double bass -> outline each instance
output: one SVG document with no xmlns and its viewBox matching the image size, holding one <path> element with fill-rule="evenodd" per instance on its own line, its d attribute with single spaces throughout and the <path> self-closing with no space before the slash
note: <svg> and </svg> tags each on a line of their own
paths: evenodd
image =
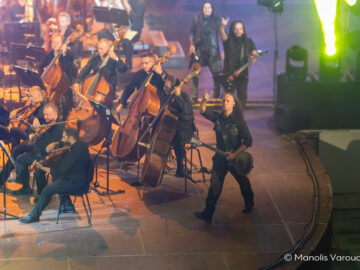
<svg viewBox="0 0 360 270">
<path fill-rule="evenodd" d="M 95 103 L 107 107 L 111 105 L 113 99 L 114 91 L 101 72 L 103 67 L 105 67 L 110 57 L 108 53 L 104 58 L 97 73 L 87 78 L 84 82 L 81 92 L 76 92 L 74 93 L 81 97 L 81 100 L 77 106 L 73 108 L 68 117 L 68 120 L 78 120 L 77 125 L 70 125 L 78 129 L 80 140 L 90 145 L 95 145 L 101 142 L 106 135 L 110 124 L 106 116 L 106 109 L 96 107 Z M 111 51 L 120 42 L 121 38 L 118 38 L 114 43 L 110 49 Z"/>
<path fill-rule="evenodd" d="M 155 187 L 158 185 L 170 151 L 170 146 L 175 134 L 178 119 L 177 115 L 178 113 L 170 106 L 169 106 L 175 95 L 173 89 L 167 101 L 160 111 L 158 115 L 160 118 L 157 124 L 149 145 L 147 150 L 140 180 L 140 182 L 147 186 Z M 192 66 L 193 71 L 185 76 L 178 87 L 181 88 L 184 83 L 188 83 L 192 78 L 199 75 L 201 71 L 201 67 L 198 63 L 194 63 Z M 152 121 L 155 122 L 156 118 Z"/>
<path fill-rule="evenodd" d="M 141 86 L 138 90 L 137 94 L 130 105 L 127 117 L 122 126 L 118 128 L 114 135 L 111 146 L 112 155 L 118 158 L 119 160 L 136 161 L 145 153 L 146 149 L 142 146 L 136 147 L 138 139 L 143 133 L 152 117 L 156 116 L 160 108 L 160 101 L 155 87 L 149 83 L 154 74 L 153 68 L 160 63 L 162 63 L 168 59 L 176 51 L 176 47 L 172 44 L 168 46 L 168 51 L 163 54 L 155 63 Z M 150 138 L 149 134 L 147 134 L 146 139 Z"/>
<path fill-rule="evenodd" d="M 61 48 L 56 54 L 48 66 L 44 70 L 42 73 L 41 78 L 45 86 L 47 91 L 47 95 L 49 96 L 51 102 L 58 106 L 60 105 L 61 97 L 66 93 L 68 89 L 71 84 L 70 79 L 62 69 L 59 62 L 59 59 L 62 53 Z M 64 42 L 62 46 L 67 46 L 71 42 L 73 42 L 83 34 L 74 31 Z"/>
</svg>

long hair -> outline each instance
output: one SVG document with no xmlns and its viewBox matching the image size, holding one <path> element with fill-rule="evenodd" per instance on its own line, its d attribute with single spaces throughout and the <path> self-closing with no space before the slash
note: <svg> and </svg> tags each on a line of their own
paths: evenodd
<svg viewBox="0 0 360 270">
<path fill-rule="evenodd" d="M 229 29 L 229 33 L 230 51 L 231 53 L 235 52 L 235 51 L 240 48 L 236 48 L 235 39 L 236 41 L 235 30 L 234 32 L 236 24 L 241 23 L 243 27 L 243 33 L 241 38 L 244 40 L 244 51 L 246 59 L 248 58 L 249 54 L 249 44 L 245 26 L 243 22 L 244 21 L 238 20 L 231 22 Z M 232 60 L 235 61 L 235 59 Z"/>
<path fill-rule="evenodd" d="M 217 25 L 217 17 L 218 17 L 215 11 L 213 3 L 209 1 L 204 1 L 201 6 L 200 13 L 198 14 L 198 18 L 196 32 L 196 36 L 198 40 L 196 40 L 196 43 L 200 42 L 201 34 L 200 35 L 201 31 L 202 22 L 204 18 L 203 9 L 205 5 L 206 4 L 210 4 L 212 8 L 212 12 L 210 16 L 209 15 L 210 19 L 209 26 L 212 27 L 216 27 Z"/>
</svg>

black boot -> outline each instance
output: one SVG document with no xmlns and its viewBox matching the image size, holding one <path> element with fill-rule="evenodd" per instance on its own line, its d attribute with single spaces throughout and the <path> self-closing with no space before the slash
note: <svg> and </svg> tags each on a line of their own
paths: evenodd
<svg viewBox="0 0 360 270">
<path fill-rule="evenodd" d="M 244 214 L 249 213 L 251 212 L 254 206 L 254 202 L 250 202 L 252 203 L 247 203 L 246 202 L 245 207 L 242 211 Z"/>
<path fill-rule="evenodd" d="M 34 215 L 31 212 L 29 215 L 22 219 L 19 219 L 20 222 L 26 224 L 37 222 L 39 222 L 39 217 Z"/>
<path fill-rule="evenodd" d="M 200 219 L 208 223 L 212 223 L 212 219 L 215 208 L 214 206 L 209 206 L 207 205 L 203 211 L 199 212 L 195 212 L 195 216 Z"/>
</svg>

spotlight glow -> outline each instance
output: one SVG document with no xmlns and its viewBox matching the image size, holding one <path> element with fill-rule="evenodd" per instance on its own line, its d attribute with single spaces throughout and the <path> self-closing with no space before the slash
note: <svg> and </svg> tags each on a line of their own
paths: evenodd
<svg viewBox="0 0 360 270">
<path fill-rule="evenodd" d="M 351 6 L 355 5 L 357 1 L 355 0 L 345 0 L 348 5 Z"/>
<path fill-rule="evenodd" d="M 335 44 L 336 40 L 335 29 L 335 23 L 337 4 L 337 0 L 314 0 L 321 23 L 323 32 L 324 33 L 325 47 L 325 52 L 329 55 L 334 55 L 336 52 L 336 48 Z"/>
</svg>

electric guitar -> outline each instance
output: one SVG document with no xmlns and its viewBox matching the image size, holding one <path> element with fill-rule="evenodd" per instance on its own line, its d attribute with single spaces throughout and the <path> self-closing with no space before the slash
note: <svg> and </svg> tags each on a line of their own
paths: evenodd
<svg viewBox="0 0 360 270">
<path fill-rule="evenodd" d="M 250 172 L 253 167 L 253 158 L 251 154 L 247 152 L 242 152 L 236 156 L 233 160 L 229 161 L 231 165 L 235 165 L 234 167 L 238 169 L 241 174 L 245 174 L 246 175 Z M 211 146 L 211 145 L 201 142 L 198 137 L 194 136 L 193 136 L 190 142 L 192 144 L 198 147 L 202 146 L 205 147 L 210 150 L 215 152 L 220 155 L 226 157 L 228 156 L 228 153 Z"/>
<path fill-rule="evenodd" d="M 219 81 L 222 85 L 224 88 L 226 92 L 231 91 L 233 88 L 233 84 L 234 82 L 243 71 L 249 66 L 250 66 L 253 60 L 252 58 L 250 61 L 249 61 L 233 72 L 232 73 L 220 74 L 216 76 L 215 75 L 215 79 Z M 267 51 L 269 50 L 257 50 L 258 55 L 253 56 L 253 58 L 257 59 L 261 56 L 269 52 Z"/>
</svg>

